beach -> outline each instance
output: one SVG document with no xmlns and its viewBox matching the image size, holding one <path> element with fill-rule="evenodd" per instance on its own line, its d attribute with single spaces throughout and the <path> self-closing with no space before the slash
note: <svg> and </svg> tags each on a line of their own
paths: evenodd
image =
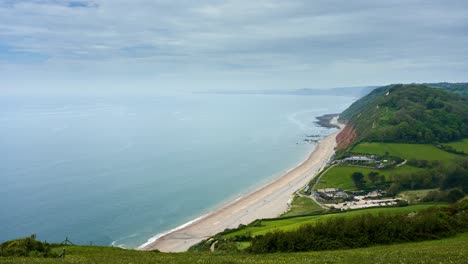
<svg viewBox="0 0 468 264">
<path fill-rule="evenodd" d="M 235 228 L 242 224 L 247 224 L 257 219 L 277 217 L 283 213 L 288 209 L 288 202 L 293 196 L 294 192 L 306 185 L 326 164 L 333 155 L 336 144 L 336 136 L 344 127 L 339 124 L 340 130 L 329 135 L 320 141 L 315 147 L 312 153 L 301 163 L 274 180 L 258 189 L 211 212 L 167 233 L 149 240 L 149 241 L 138 248 L 141 250 L 152 250 L 157 249 L 163 252 L 182 252 L 188 250 L 193 245 L 228 228 Z M 330 123 L 338 125 L 336 116 Z"/>
</svg>

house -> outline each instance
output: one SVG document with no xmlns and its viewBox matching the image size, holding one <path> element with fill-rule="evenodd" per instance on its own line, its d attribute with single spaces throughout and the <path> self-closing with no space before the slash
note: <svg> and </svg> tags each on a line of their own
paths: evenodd
<svg viewBox="0 0 468 264">
<path fill-rule="evenodd" d="M 327 188 L 323 189 L 318 189 L 317 192 L 322 193 L 334 193 L 338 191 L 338 189 L 332 188 Z"/>
<path fill-rule="evenodd" d="M 373 162 L 374 160 L 374 159 L 363 156 L 353 156 L 343 159 L 343 161 L 348 162 Z"/>
<path fill-rule="evenodd" d="M 334 198 L 346 198 L 349 196 L 343 191 L 337 191 L 334 196 L 336 197 Z"/>
</svg>

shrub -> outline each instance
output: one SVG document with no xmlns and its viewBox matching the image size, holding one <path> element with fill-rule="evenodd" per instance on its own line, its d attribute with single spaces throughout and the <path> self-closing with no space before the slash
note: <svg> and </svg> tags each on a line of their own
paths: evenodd
<svg viewBox="0 0 468 264">
<path fill-rule="evenodd" d="M 36 235 L 32 235 L 29 237 L 23 238 L 4 242 L 0 245 L 1 249 L 1 256 L 12 256 L 33 257 L 56 257 L 57 255 L 51 252 L 50 244 L 36 240 Z"/>
</svg>

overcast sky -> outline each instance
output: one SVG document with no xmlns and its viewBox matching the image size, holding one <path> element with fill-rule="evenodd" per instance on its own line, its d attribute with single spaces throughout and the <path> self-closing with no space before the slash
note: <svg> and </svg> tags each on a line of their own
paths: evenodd
<svg viewBox="0 0 468 264">
<path fill-rule="evenodd" d="M 120 90 L 132 91 L 147 90 L 164 92 L 224 89 L 278 89 L 319 88 L 438 81 L 468 81 L 468 1 L 403 0 L 399 1 L 352 1 L 314 0 L 295 1 L 250 0 L 220 1 L 172 0 L 0 0 L 0 91 L 93 90 L 105 91 Z"/>
</svg>

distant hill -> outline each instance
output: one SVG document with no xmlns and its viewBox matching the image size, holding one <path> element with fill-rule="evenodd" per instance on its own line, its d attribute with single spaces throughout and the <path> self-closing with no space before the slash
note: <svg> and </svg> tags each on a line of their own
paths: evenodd
<svg viewBox="0 0 468 264">
<path fill-rule="evenodd" d="M 378 88 L 354 103 L 340 115 L 340 120 L 349 122 L 356 136 L 353 141 L 366 141 L 421 143 L 431 143 L 452 141 L 468 137 L 468 99 L 458 94 L 465 92 L 465 84 L 442 84 L 422 85 L 418 84 L 400 85 L 391 85 Z M 437 88 L 430 87 L 439 85 Z M 451 91 L 451 93 L 443 90 Z"/>
<path fill-rule="evenodd" d="M 468 83 L 452 83 L 442 82 L 440 83 L 425 83 L 424 85 L 430 86 L 431 87 L 443 89 L 447 91 L 455 93 L 468 98 Z"/>
<path fill-rule="evenodd" d="M 301 95 L 305 96 L 322 95 L 350 96 L 361 97 L 367 94 L 379 86 L 364 86 L 362 87 L 344 87 L 325 89 L 317 89 L 307 88 L 288 90 L 284 89 L 276 90 L 218 90 L 198 92 L 196 93 L 203 94 L 244 94 L 267 95 Z"/>
</svg>

